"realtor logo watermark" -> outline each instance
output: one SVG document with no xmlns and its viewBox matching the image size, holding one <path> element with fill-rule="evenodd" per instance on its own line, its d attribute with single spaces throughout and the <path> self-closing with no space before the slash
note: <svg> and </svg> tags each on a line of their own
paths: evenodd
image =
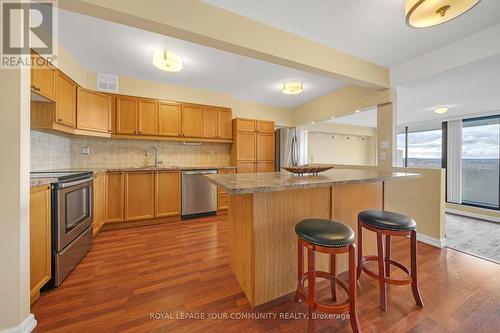
<svg viewBox="0 0 500 333">
<path fill-rule="evenodd" d="M 1 58 L 0 65 L 1 68 L 18 68 L 24 66 L 44 66 L 47 62 L 56 65 L 58 48 L 57 39 L 58 28 L 57 23 L 57 4 L 56 0 L 33 1 L 19 0 L 0 0 L 1 20 L 1 39 L 0 44 L 1 50 L 0 54 Z M 37 53 L 42 57 L 35 57 L 32 51 Z"/>
</svg>

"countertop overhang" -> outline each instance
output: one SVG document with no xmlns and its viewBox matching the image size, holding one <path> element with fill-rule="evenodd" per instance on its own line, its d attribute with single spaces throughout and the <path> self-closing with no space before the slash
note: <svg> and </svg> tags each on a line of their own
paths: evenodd
<svg viewBox="0 0 500 333">
<path fill-rule="evenodd" d="M 235 174 L 205 175 L 206 178 L 214 184 L 223 188 L 230 194 L 234 195 L 300 189 L 326 187 L 338 184 L 346 184 L 375 182 L 419 178 L 421 174 L 374 170 L 350 169 L 332 169 L 316 175 L 298 175 L 287 172 L 261 173 Z"/>
</svg>

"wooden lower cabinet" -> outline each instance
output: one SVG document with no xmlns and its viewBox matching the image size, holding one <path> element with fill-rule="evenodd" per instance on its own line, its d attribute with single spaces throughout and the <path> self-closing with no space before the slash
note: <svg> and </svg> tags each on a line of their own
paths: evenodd
<svg viewBox="0 0 500 333">
<path fill-rule="evenodd" d="M 260 161 L 256 163 L 256 172 L 260 173 L 263 172 L 275 172 L 275 169 L 274 162 L 270 162 L 266 161 L 264 162 Z"/>
<path fill-rule="evenodd" d="M 155 217 L 164 217 L 177 216 L 181 214 L 181 181 L 180 172 L 176 171 L 157 171 L 155 174 L 155 201 L 156 205 L 155 210 Z"/>
<path fill-rule="evenodd" d="M 93 183 L 93 236 L 95 237 L 99 232 L 106 220 L 106 177 L 105 173 L 99 173 L 95 175 Z"/>
<path fill-rule="evenodd" d="M 145 172 L 141 171 L 139 172 L 127 172 L 125 175 L 125 200 L 124 215 L 126 221 L 141 220 L 155 218 L 155 172 L 151 171 L 147 171 Z"/>
<path fill-rule="evenodd" d="M 229 203 L 229 196 L 227 192 L 222 188 L 218 186 L 217 197 L 217 210 L 224 210 L 228 209 Z M 236 173 L 236 169 L 221 169 L 217 171 L 220 174 L 232 174 Z"/>
<path fill-rule="evenodd" d="M 237 164 L 237 173 L 255 173 L 256 171 L 256 162 L 250 162 L 242 161 L 238 161 Z"/>
<path fill-rule="evenodd" d="M 40 290 L 51 278 L 51 195 L 49 186 L 46 185 L 37 187 L 31 188 L 30 199 L 30 294 L 31 304 L 39 298 Z"/>
<path fill-rule="evenodd" d="M 110 223 L 123 222 L 124 220 L 124 172 L 108 172 L 106 175 L 106 223 Z"/>
</svg>

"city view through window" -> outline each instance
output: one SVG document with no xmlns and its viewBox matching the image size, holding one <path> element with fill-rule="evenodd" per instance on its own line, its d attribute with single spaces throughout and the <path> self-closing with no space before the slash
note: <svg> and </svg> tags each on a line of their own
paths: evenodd
<svg viewBox="0 0 500 333">
<path fill-rule="evenodd" d="M 500 116 L 464 120 L 462 128 L 462 147 L 461 152 L 462 178 L 461 183 L 462 203 L 490 208 L 499 209 L 500 173 Z M 442 166 L 441 160 L 442 148 L 442 130 L 426 130 L 428 131 L 408 132 L 407 141 L 405 132 L 397 134 L 398 165 L 404 166 L 406 161 L 407 167 L 439 168 Z"/>
</svg>

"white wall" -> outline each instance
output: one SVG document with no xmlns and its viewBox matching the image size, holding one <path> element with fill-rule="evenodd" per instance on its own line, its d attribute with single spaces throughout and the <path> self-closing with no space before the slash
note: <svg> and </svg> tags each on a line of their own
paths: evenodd
<svg viewBox="0 0 500 333">
<path fill-rule="evenodd" d="M 314 163 L 364 165 L 375 165 L 375 137 L 371 136 L 365 136 L 345 134 L 336 134 L 316 132 L 309 132 L 308 145 L 309 163 Z"/>
</svg>

